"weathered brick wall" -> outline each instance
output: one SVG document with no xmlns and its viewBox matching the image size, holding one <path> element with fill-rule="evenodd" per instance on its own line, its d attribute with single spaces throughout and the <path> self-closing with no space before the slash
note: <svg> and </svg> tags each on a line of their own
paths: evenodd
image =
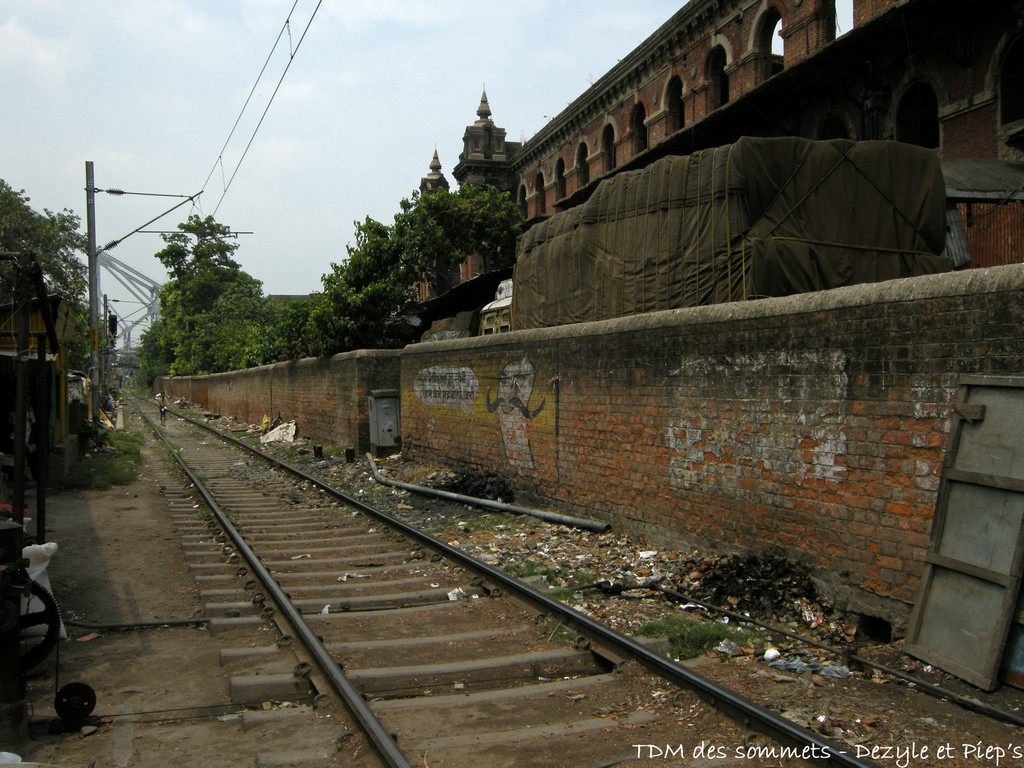
<svg viewBox="0 0 1024 768">
<path fill-rule="evenodd" d="M 903 624 L 919 586 L 951 419 L 951 404 L 963 375 L 1023 375 L 1024 267 L 1009 266 L 846 288 L 817 294 L 658 313 L 603 322 L 412 346 L 402 352 L 402 425 L 406 455 L 447 460 L 463 468 L 505 474 L 521 490 L 570 514 L 603 518 L 637 531 L 657 545 L 729 551 L 780 549 L 789 556 L 811 564 L 836 595 L 849 597 L 851 607 Z"/>
<path fill-rule="evenodd" d="M 367 350 L 340 354 L 329 358 L 305 359 L 245 370 L 206 376 L 175 377 L 158 380 L 155 384 L 156 389 L 201 405 L 206 409 L 258 424 L 265 415 L 285 421 L 296 420 L 298 434 L 319 443 L 343 447 L 356 446 L 360 452 L 370 450 L 367 395 L 375 389 L 398 389 L 399 367 L 399 352 L 387 350 Z"/>
</svg>

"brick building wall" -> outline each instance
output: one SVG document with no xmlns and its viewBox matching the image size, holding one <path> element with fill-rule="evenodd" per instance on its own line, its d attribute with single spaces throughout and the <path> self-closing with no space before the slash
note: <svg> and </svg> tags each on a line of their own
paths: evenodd
<svg viewBox="0 0 1024 768">
<path fill-rule="evenodd" d="M 183 398 L 208 410 L 256 424 L 261 422 L 264 415 L 284 421 L 296 421 L 298 435 L 322 444 L 357 448 L 361 453 L 370 449 L 367 395 L 375 389 L 398 389 L 399 367 L 399 352 L 389 350 L 364 350 L 339 354 L 329 358 L 310 358 L 239 371 L 204 376 L 170 377 L 157 380 L 153 386 L 174 398 Z"/>
<path fill-rule="evenodd" d="M 524 493 L 576 515 L 601 518 L 642 533 L 651 544 L 728 551 L 775 549 L 812 565 L 834 594 L 848 597 L 852 608 L 890 620 L 899 628 L 905 621 L 919 585 L 951 419 L 951 404 L 963 375 L 1024 375 L 1019 328 L 1024 320 L 1024 268 L 1016 265 L 839 289 L 822 293 L 658 313 L 589 324 L 409 346 L 401 357 L 403 451 L 410 456 L 448 461 L 467 470 L 504 474 Z"/>
<path fill-rule="evenodd" d="M 660 154 L 682 154 L 735 141 L 741 135 L 770 136 L 795 135 L 807 138 L 894 139 L 936 148 L 941 157 L 1022 160 L 1021 145 L 999 121 L 1000 91 L 1006 54 L 1024 30 L 1019 0 L 984 0 L 966 17 L 958 3 L 944 0 L 854 0 L 854 32 L 836 41 L 834 0 L 774 0 L 762 3 L 693 0 L 509 157 L 510 186 L 528 219 L 578 204 L 600 178 L 626 165 L 646 164 Z M 917 125 L 915 104 L 923 88 L 935 97 L 938 113 Z M 770 53 L 775 27 L 780 20 L 784 51 L 782 63 Z M 727 97 L 723 97 L 720 82 L 728 80 Z M 611 150 L 604 139 L 606 131 L 612 135 Z"/>
</svg>

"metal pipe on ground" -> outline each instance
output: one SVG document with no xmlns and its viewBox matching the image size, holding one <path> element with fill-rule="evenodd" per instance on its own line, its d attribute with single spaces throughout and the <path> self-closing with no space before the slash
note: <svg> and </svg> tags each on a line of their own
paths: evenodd
<svg viewBox="0 0 1024 768">
<path fill-rule="evenodd" d="M 611 531 L 611 526 L 608 522 L 575 517 L 512 505 L 501 502 L 467 496 L 437 489 L 387 479 L 381 475 L 371 454 L 366 454 L 374 480 L 383 485 L 422 494 L 441 498 L 458 503 L 482 507 L 510 513 L 532 516 L 550 522 L 599 533 Z"/>
</svg>

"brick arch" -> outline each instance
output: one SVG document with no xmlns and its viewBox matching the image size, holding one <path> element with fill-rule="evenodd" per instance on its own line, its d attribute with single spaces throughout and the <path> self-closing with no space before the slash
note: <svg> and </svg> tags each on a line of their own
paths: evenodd
<svg viewBox="0 0 1024 768">
<path fill-rule="evenodd" d="M 939 101 L 938 92 L 931 80 L 923 77 L 917 77 L 908 81 L 894 95 L 892 102 L 892 116 L 893 136 L 895 140 L 936 149 L 941 148 L 941 130 L 938 114 Z M 934 106 L 934 121 L 932 111 Z"/>
<path fill-rule="evenodd" d="M 785 4 L 771 2 L 763 4 L 761 8 L 756 11 L 750 28 L 750 32 L 747 42 L 747 52 L 770 52 L 773 33 L 778 22 L 782 21 L 784 30 L 787 24 L 787 13 L 788 9 Z"/>
<path fill-rule="evenodd" d="M 732 41 L 725 35 L 718 33 L 711 35 L 709 42 L 709 52 L 713 50 L 717 47 L 721 47 L 725 53 L 725 65 L 727 68 L 732 67 L 735 61 L 735 56 Z M 707 71 L 707 65 L 705 61 L 705 76 Z"/>
<path fill-rule="evenodd" d="M 748 42 L 748 52 L 757 57 L 758 63 L 757 80 L 761 81 L 765 80 L 781 71 L 783 63 L 776 60 L 773 48 L 776 27 L 781 21 L 784 30 L 787 24 L 786 17 L 777 5 L 772 3 L 767 3 L 758 12 L 751 27 L 751 32 Z M 783 62 L 785 57 L 783 52 Z"/>
<path fill-rule="evenodd" d="M 600 145 L 604 160 L 604 173 L 610 173 L 618 165 L 617 150 L 616 146 L 617 138 L 617 132 L 614 120 L 610 119 L 604 123 L 600 133 Z"/>
<path fill-rule="evenodd" d="M 707 111 L 711 112 L 729 102 L 733 96 L 730 87 L 729 79 L 730 53 L 723 45 L 715 44 L 709 50 L 705 59 L 704 72 L 704 78 L 707 85 Z"/>
<path fill-rule="evenodd" d="M 685 75 L 673 72 L 667 76 L 661 96 L 661 103 L 667 115 L 668 123 L 667 133 L 672 133 L 684 127 L 686 123 L 685 112 L 687 88 Z"/>
<path fill-rule="evenodd" d="M 566 195 L 566 182 L 565 171 L 566 165 L 564 160 L 560 154 L 555 163 L 554 172 L 555 196 L 556 200 L 562 200 Z"/>
<path fill-rule="evenodd" d="M 533 186 L 535 199 L 534 210 L 534 215 L 542 215 L 546 214 L 546 204 L 545 181 L 543 171 L 538 171 L 535 177 Z"/>
<path fill-rule="evenodd" d="M 1018 34 L 1004 37 L 993 57 L 994 73 L 992 78 L 999 106 L 999 124 L 1004 125 L 1024 120 L 1024 56 L 1024 35 Z"/>
<path fill-rule="evenodd" d="M 574 168 L 577 176 L 577 188 L 582 187 L 589 183 L 590 178 L 589 167 L 589 159 L 592 154 L 585 138 L 582 138 L 576 147 Z"/>
<path fill-rule="evenodd" d="M 630 111 L 630 132 L 632 139 L 632 154 L 638 154 L 648 148 L 648 130 L 646 124 L 648 114 L 645 106 L 642 100 L 638 99 L 636 103 Z"/>
</svg>

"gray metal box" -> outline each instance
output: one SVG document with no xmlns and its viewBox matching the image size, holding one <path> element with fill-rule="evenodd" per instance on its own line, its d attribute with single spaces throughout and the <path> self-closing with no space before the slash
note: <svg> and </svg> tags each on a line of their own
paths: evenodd
<svg viewBox="0 0 1024 768">
<path fill-rule="evenodd" d="M 368 407 L 371 454 L 377 457 L 385 456 L 399 451 L 401 439 L 400 424 L 400 413 L 399 409 L 400 395 L 398 390 L 377 390 L 369 392 L 368 399 Z"/>
</svg>

